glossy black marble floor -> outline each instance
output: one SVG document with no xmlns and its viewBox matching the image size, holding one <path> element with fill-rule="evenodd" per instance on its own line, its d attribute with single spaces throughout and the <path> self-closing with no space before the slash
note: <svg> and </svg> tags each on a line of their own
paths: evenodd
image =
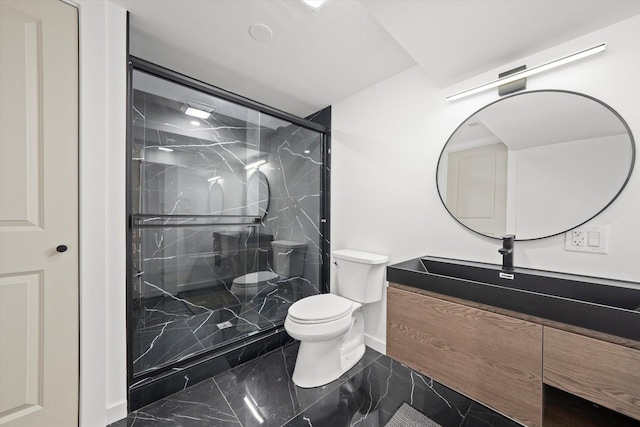
<svg viewBox="0 0 640 427">
<path fill-rule="evenodd" d="M 174 363 L 238 340 L 282 325 L 286 316 L 288 307 L 301 298 L 320 293 L 309 281 L 302 278 L 278 278 L 271 281 L 255 295 L 248 297 L 234 295 L 230 290 L 231 283 L 223 283 L 173 295 L 169 294 L 134 301 L 132 321 L 134 330 L 132 342 L 133 360 L 133 368 L 135 375 L 144 375 L 169 364 Z"/>
<path fill-rule="evenodd" d="M 157 426 L 245 426 L 325 426 L 329 427 L 354 426 L 383 427 L 403 402 L 407 402 L 443 427 L 514 427 L 519 425 L 454 391 L 369 348 L 360 362 L 336 381 L 317 389 L 304 389 L 296 387 L 291 380 L 299 343 L 292 343 L 145 407 L 109 427 Z"/>
</svg>

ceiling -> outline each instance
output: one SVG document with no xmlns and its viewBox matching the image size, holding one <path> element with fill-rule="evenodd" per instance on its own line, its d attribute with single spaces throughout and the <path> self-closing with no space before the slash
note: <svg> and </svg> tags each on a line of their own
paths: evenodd
<svg viewBox="0 0 640 427">
<path fill-rule="evenodd" d="M 130 11 L 130 50 L 131 54 L 284 111 L 304 117 L 418 64 L 437 86 L 445 87 L 640 13 L 640 0 L 358 0 L 330 0 L 316 12 L 297 0 L 108 0 Z M 257 41 L 248 34 L 251 24 L 265 24 L 273 33 L 269 41 Z"/>
</svg>

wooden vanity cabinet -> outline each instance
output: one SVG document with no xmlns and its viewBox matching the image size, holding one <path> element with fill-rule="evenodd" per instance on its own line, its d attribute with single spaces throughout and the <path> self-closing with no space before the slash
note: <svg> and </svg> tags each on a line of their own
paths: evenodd
<svg viewBox="0 0 640 427">
<path fill-rule="evenodd" d="M 388 287 L 387 355 L 527 426 L 542 426 L 543 413 L 542 370 L 542 343 L 543 327 L 538 324 L 396 288 Z"/>
<path fill-rule="evenodd" d="M 438 294 L 411 291 L 400 285 L 388 287 L 387 334 L 387 352 L 389 356 L 527 426 L 556 425 L 600 425 L 597 421 L 592 424 L 580 424 L 592 415 L 598 418 L 603 414 L 595 413 L 591 405 L 577 413 L 571 403 L 562 402 L 554 392 L 553 403 L 543 412 L 543 383 L 640 421 L 640 343 L 633 341 L 618 344 L 619 336 L 586 336 L 595 332 L 536 318 L 518 318 L 518 313 L 495 313 L 491 308 L 465 305 L 465 301 L 440 299 Z"/>
<path fill-rule="evenodd" d="M 561 330 L 545 327 L 544 332 L 544 370 L 543 379 L 545 383 L 636 419 L 640 420 L 640 350 L 630 348 Z"/>
</svg>

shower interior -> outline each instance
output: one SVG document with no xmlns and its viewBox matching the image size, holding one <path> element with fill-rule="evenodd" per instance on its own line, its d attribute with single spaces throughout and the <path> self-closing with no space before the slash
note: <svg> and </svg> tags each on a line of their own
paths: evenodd
<svg viewBox="0 0 640 427">
<path fill-rule="evenodd" d="M 324 287 L 323 240 L 323 157 L 326 141 L 322 132 L 266 113 L 164 77 L 134 69 L 132 75 L 129 182 L 130 247 L 128 341 L 130 389 L 159 373 L 166 373 L 202 356 L 282 326 L 289 306 L 298 299 L 322 292 Z M 296 247 L 303 269 L 285 274 L 274 269 L 274 258 L 289 254 Z M 267 279 L 259 285 L 238 288 L 234 281 L 249 273 L 256 273 Z M 188 107 L 203 111 L 201 119 L 184 113 Z"/>
</svg>

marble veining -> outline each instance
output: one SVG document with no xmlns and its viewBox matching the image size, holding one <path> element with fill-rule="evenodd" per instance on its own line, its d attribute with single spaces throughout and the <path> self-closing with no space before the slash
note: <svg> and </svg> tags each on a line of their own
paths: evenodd
<svg viewBox="0 0 640 427">
<path fill-rule="evenodd" d="M 291 379 L 299 344 L 295 342 L 256 358 L 134 412 L 110 427 L 141 426 L 244 426 L 298 426 L 302 427 L 383 426 L 403 403 L 407 402 L 443 427 L 516 427 L 518 424 L 423 375 L 369 348 L 359 363 L 335 381 L 320 388 L 305 389 L 295 386 Z"/>
</svg>

